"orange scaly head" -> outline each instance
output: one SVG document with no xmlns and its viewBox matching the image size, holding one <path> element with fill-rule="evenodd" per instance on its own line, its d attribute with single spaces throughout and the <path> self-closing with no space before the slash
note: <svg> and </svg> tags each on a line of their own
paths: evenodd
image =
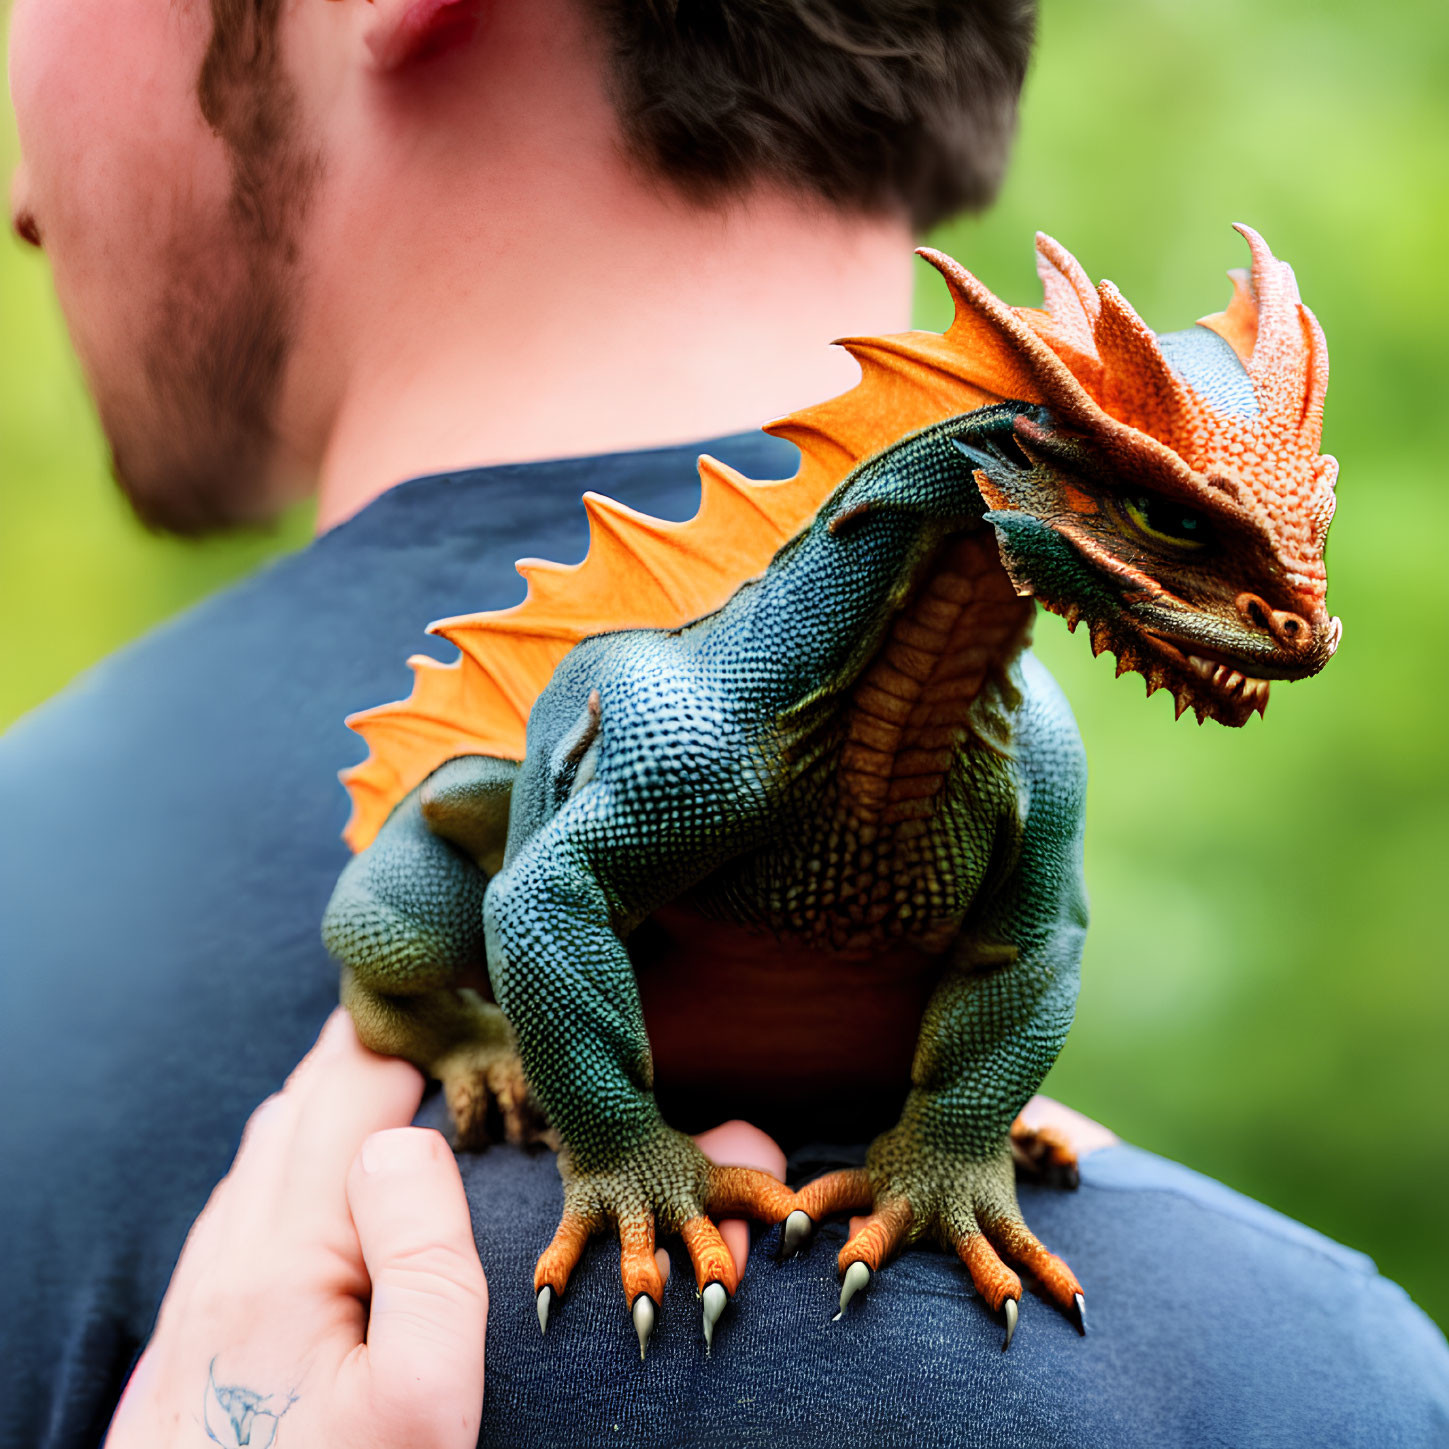
<svg viewBox="0 0 1449 1449">
<path fill-rule="evenodd" d="M 1087 622 L 1095 651 L 1111 650 L 1120 666 L 1175 694 L 1178 709 L 1238 726 L 1266 706 L 1269 680 L 1302 678 L 1319 670 L 1336 648 L 1342 627 L 1326 613 L 1323 550 L 1334 503 L 1335 460 L 1318 452 L 1329 363 L 1322 331 L 1300 299 L 1291 269 L 1249 228 L 1239 227 L 1253 252 L 1251 274 L 1234 273 L 1235 295 L 1228 309 L 1183 332 L 1155 337 L 1110 282 L 1094 289 L 1075 260 L 1050 238 L 1038 236 L 1038 262 L 1046 299 L 1045 311 L 1009 309 L 947 259 L 935 260 L 999 346 L 1009 346 L 1030 373 L 1021 397 L 1045 405 L 1019 414 L 1007 447 L 969 450 L 1012 583 L 1075 625 Z"/>
</svg>

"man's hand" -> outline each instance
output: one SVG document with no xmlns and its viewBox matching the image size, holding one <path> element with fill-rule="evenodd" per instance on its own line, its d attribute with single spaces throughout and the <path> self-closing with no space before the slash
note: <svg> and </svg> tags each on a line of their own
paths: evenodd
<svg viewBox="0 0 1449 1449">
<path fill-rule="evenodd" d="M 310 1449 L 471 1449 L 477 1442 L 482 1404 L 487 1287 L 475 1246 L 463 1187 L 452 1152 L 437 1132 L 411 1127 L 424 1081 L 411 1065 L 363 1050 L 346 1013 L 337 1011 L 280 1093 L 261 1105 L 248 1124 L 236 1160 L 191 1231 L 161 1308 L 157 1328 L 127 1388 L 106 1441 L 107 1449 L 290 1444 Z"/>
</svg>

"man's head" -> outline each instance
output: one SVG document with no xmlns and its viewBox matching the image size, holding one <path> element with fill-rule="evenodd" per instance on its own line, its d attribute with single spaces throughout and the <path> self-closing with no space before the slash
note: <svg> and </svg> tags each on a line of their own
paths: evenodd
<svg viewBox="0 0 1449 1449">
<path fill-rule="evenodd" d="M 918 228 L 991 197 L 1004 166 L 1031 37 L 1033 0 L 853 0 L 293 0 L 177 0 L 17 0 L 11 36 L 12 84 L 24 162 L 13 191 L 16 231 L 49 252 L 58 291 L 126 493 L 147 523 L 186 534 L 267 518 L 305 487 L 326 445 L 327 407 L 338 398 L 337 339 L 359 320 L 359 287 L 375 293 L 422 249 L 447 250 L 460 196 L 475 213 L 517 220 L 502 245 L 546 246 L 529 191 L 563 186 L 584 152 L 628 174 L 641 194 L 669 192 L 685 207 L 724 208 L 760 190 L 793 194 L 845 213 L 902 215 Z M 452 259 L 460 291 L 496 257 L 465 250 Z"/>
</svg>

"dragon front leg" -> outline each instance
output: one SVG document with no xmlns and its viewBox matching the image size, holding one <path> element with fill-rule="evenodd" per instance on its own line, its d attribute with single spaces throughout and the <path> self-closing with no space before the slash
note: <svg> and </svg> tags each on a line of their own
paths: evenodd
<svg viewBox="0 0 1449 1449">
<path fill-rule="evenodd" d="M 991 1025 L 1011 1016 L 1014 996 L 1008 977 L 1019 961 L 984 978 L 969 970 L 953 970 L 938 988 L 924 1020 L 912 1091 L 899 1124 L 872 1145 L 864 1168 L 828 1174 L 800 1191 L 800 1207 L 814 1220 L 841 1211 L 868 1214 L 839 1252 L 840 1312 L 898 1249 L 927 1237 L 961 1257 L 981 1298 L 1004 1316 L 1008 1347 L 1016 1326 L 1023 1281 L 1011 1265 L 1025 1269 L 1083 1331 L 1085 1304 L 1082 1286 L 1066 1263 L 1044 1246 L 1028 1228 L 1017 1203 L 1011 1129 L 1020 1106 L 1053 1061 L 1066 1025 L 1053 1030 L 1053 1003 L 1033 1015 L 1020 1031 L 1001 1035 L 983 1052 L 982 1036 L 995 1036 Z"/>
<path fill-rule="evenodd" d="M 1081 871 L 1082 784 L 1080 757 L 1063 749 L 1051 772 L 1021 778 L 1018 813 L 1004 823 L 1014 841 L 1012 866 L 989 898 L 979 902 L 923 1017 L 908 1098 L 900 1122 L 871 1146 L 864 1169 L 832 1174 L 803 1188 L 800 1205 L 812 1220 L 840 1210 L 869 1214 L 840 1252 L 841 1310 L 899 1248 L 926 1237 L 960 1256 L 984 1301 L 1004 1316 L 1008 1345 L 1016 1326 L 1024 1271 L 1084 1331 L 1084 1290 L 1070 1268 L 1035 1237 L 1022 1217 L 1015 1191 L 1013 1143 L 1069 1178 L 1070 1154 L 1052 1135 L 1029 1134 L 1018 1115 L 1056 1058 L 1073 1017 L 1087 914 Z"/>
<path fill-rule="evenodd" d="M 563 829 L 546 829 L 490 886 L 485 907 L 490 967 L 496 996 L 514 1028 L 530 1082 L 563 1142 L 559 1162 L 564 1203 L 557 1232 L 536 1265 L 534 1284 L 540 1324 L 546 1331 L 549 1315 L 592 1236 L 612 1229 L 617 1232 L 626 1301 L 643 1356 L 662 1300 L 663 1281 L 655 1259 L 657 1237 L 669 1233 L 682 1238 L 694 1268 L 707 1345 L 720 1314 L 737 1287 L 736 1267 L 714 1221 L 722 1215 L 779 1222 L 797 1207 L 796 1195 L 766 1172 L 714 1165 L 695 1144 L 664 1121 L 653 1099 L 651 1056 L 634 974 L 600 875 L 600 860 Z"/>
</svg>

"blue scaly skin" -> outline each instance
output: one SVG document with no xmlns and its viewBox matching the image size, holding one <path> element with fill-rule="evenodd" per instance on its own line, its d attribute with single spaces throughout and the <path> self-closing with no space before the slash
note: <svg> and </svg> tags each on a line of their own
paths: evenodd
<svg viewBox="0 0 1449 1449">
<path fill-rule="evenodd" d="M 530 1135 L 540 1109 L 562 1147 L 563 1220 L 535 1275 L 542 1324 L 590 1234 L 612 1223 L 620 1235 L 625 1289 L 643 1351 L 663 1288 L 652 1256 L 658 1232 L 684 1236 L 702 1294 L 707 1338 L 736 1280 L 712 1216 L 745 1212 L 784 1223 L 785 1248 L 799 1248 L 820 1216 L 844 1210 L 869 1214 L 840 1254 L 841 1308 L 898 1248 L 927 1236 L 961 1256 L 983 1298 L 1015 1328 L 1022 1265 L 1080 1326 L 1085 1305 L 1077 1279 L 1028 1230 L 1016 1202 L 1009 1128 L 1054 1061 L 1072 1021 L 1087 914 L 1081 864 L 1085 766 L 1078 732 L 1061 693 L 1027 648 L 1035 594 L 1186 706 L 1238 725 L 1266 698 L 1266 680 L 1315 673 L 1338 641 L 1326 615 L 1298 615 L 1269 555 L 1226 502 L 1194 510 L 1150 481 L 1121 479 L 1043 406 L 1014 401 L 954 417 L 910 436 L 857 467 L 765 571 L 714 613 L 675 630 L 633 630 L 589 637 L 563 660 L 532 710 L 522 767 L 477 756 L 452 760 L 409 796 L 342 876 L 323 928 L 364 1042 L 410 1059 L 443 1080 L 462 1142 L 481 1141 L 495 1112 L 512 1138 Z M 874 1142 L 863 1170 L 832 1174 L 795 1195 L 765 1175 L 717 1167 L 662 1118 L 628 938 L 654 912 L 681 904 L 704 918 L 851 960 L 910 946 L 932 960 L 935 973 L 900 1123 Z M 1245 406 L 1242 364 L 1213 333 L 1174 347 L 1174 365 L 1225 408 Z"/>
</svg>

